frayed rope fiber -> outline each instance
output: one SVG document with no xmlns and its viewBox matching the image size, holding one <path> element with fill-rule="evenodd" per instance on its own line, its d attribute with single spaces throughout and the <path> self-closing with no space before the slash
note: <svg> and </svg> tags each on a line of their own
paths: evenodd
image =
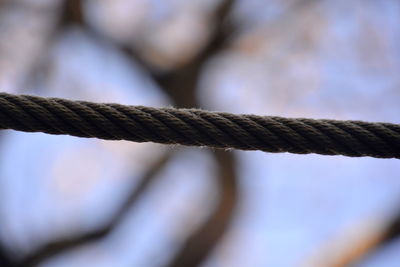
<svg viewBox="0 0 400 267">
<path fill-rule="evenodd" d="M 400 125 L 389 123 L 374 123 L 358 121 L 323 120 L 250 115 L 239 115 L 221 112 L 212 112 L 196 109 L 156 108 L 141 106 L 130 106 L 110 103 L 102 104 L 83 101 L 75 101 L 58 98 L 47 98 L 25 95 L 16 95 L 5 93 L 0 93 L 0 129 L 10 129 L 28 132 L 42 132 L 52 134 L 64 134 L 81 137 L 93 137 L 110 140 L 128 140 L 138 142 L 154 142 L 166 144 L 179 144 L 191 146 L 207 146 L 217 148 L 233 148 L 245 150 L 260 150 L 268 152 L 287 152 L 299 154 L 313 153 L 327 155 L 342 155 L 354 157 L 368 156 L 380 158 L 400 158 Z"/>
</svg>

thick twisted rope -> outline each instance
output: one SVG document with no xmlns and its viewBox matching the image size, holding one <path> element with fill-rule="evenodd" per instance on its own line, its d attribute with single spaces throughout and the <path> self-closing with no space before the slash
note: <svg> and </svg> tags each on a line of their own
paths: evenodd
<svg viewBox="0 0 400 267">
<path fill-rule="evenodd" d="M 320 120 L 300 118 L 296 119 L 279 117 L 248 115 L 238 115 L 220 112 L 212 112 L 194 109 L 156 108 L 140 106 L 129 106 L 117 104 L 104 104 L 55 98 L 47 98 L 25 95 L 14 95 L 0 92 L 0 129 L 11 129 L 29 132 L 42 132 L 52 134 L 66 134 L 81 137 L 93 137 L 111 140 L 128 140 L 138 142 L 154 142 L 166 144 L 178 144 L 194 146 L 208 146 L 218 148 L 235 148 L 245 150 L 260 150 L 270 152 L 287 152 L 301 154 L 314 153 L 326 155 L 342 155 L 354 157 L 367 156 L 382 158 L 400 158 L 400 125 L 388 123 L 372 123 L 359 121 Z"/>
</svg>

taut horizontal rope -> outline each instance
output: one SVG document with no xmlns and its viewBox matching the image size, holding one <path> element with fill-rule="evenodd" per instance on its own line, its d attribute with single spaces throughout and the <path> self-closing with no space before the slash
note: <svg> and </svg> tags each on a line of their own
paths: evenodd
<svg viewBox="0 0 400 267">
<path fill-rule="evenodd" d="M 235 148 L 245 150 L 260 150 L 270 152 L 288 152 L 300 154 L 314 153 L 328 155 L 342 155 L 355 157 L 366 156 L 382 158 L 400 158 L 400 125 L 388 123 L 372 123 L 359 121 L 320 120 L 300 118 L 295 119 L 279 117 L 248 115 L 241 115 L 219 112 L 212 112 L 194 109 L 156 108 L 140 106 L 129 106 L 117 104 L 104 104 L 55 98 L 47 98 L 25 95 L 14 95 L 0 92 L 0 129 L 11 129 L 29 132 L 42 132 L 52 134 L 66 134 L 81 137 L 93 137 L 111 140 L 128 140 L 138 142 L 154 142 L 166 144 L 179 144 L 195 146 L 208 146 L 218 148 Z"/>
</svg>

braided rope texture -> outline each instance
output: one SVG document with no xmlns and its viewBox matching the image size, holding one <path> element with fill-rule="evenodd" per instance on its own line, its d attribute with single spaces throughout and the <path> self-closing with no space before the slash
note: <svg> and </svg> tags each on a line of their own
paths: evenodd
<svg viewBox="0 0 400 267">
<path fill-rule="evenodd" d="M 138 142 L 154 142 L 166 144 L 179 144 L 191 146 L 207 146 L 217 148 L 233 148 L 245 150 L 260 150 L 268 152 L 287 152 L 299 154 L 313 153 L 327 155 L 341 155 L 353 157 L 368 156 L 380 158 L 400 158 L 400 125 L 388 123 L 374 123 L 358 121 L 323 120 L 250 115 L 241 115 L 219 112 L 212 112 L 196 109 L 156 108 L 141 106 L 129 106 L 109 103 L 103 104 L 81 101 L 75 101 L 58 98 L 47 98 L 25 95 L 14 95 L 6 93 L 0 93 L 0 129 L 11 129 L 28 132 L 42 132 L 52 134 L 65 134 L 81 137 L 93 137 L 110 140 L 128 140 Z"/>
</svg>

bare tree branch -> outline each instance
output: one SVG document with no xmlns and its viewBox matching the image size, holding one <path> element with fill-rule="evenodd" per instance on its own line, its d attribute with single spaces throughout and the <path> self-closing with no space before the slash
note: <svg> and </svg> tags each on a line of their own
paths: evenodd
<svg viewBox="0 0 400 267">
<path fill-rule="evenodd" d="M 220 200 L 216 208 L 213 213 L 205 223 L 194 233 L 188 238 L 179 254 L 173 259 L 169 266 L 174 267 L 199 266 L 207 257 L 223 236 L 228 228 L 234 214 L 237 200 L 237 190 L 235 166 L 235 158 L 233 153 L 220 150 L 216 150 L 213 154 L 219 166 L 218 180 L 219 184 L 218 185 L 220 192 Z"/>
<path fill-rule="evenodd" d="M 17 267 L 16 263 L 15 262 L 10 256 L 7 252 L 5 248 L 2 245 L 0 248 L 0 266 L 5 267 Z"/>
<path fill-rule="evenodd" d="M 382 249 L 396 240 L 400 239 L 400 210 L 398 210 L 394 217 L 388 222 L 384 230 L 379 236 L 375 242 L 371 243 L 369 247 L 361 254 L 357 257 L 352 259 L 351 262 L 347 262 L 339 267 L 351 266 L 355 267 L 358 266 L 362 266 L 369 258 Z"/>
<path fill-rule="evenodd" d="M 40 262 L 65 252 L 76 247 L 94 242 L 104 238 L 108 235 L 121 223 L 132 206 L 142 194 L 151 184 L 160 172 L 165 166 L 174 153 L 171 149 L 153 164 L 143 176 L 138 186 L 133 185 L 127 198 L 111 218 L 111 220 L 104 226 L 99 229 L 92 232 L 76 236 L 72 236 L 68 238 L 49 243 L 32 254 L 28 256 L 18 263 L 18 266 L 23 267 L 37 266 Z"/>
<path fill-rule="evenodd" d="M 217 161 L 220 165 L 220 171 L 217 179 L 219 184 L 221 196 L 214 212 L 203 226 L 187 240 L 183 249 L 175 258 L 172 264 L 174 266 L 196 266 L 203 261 L 224 233 L 232 217 L 236 201 L 236 179 L 234 169 L 234 154 L 217 150 L 214 154 Z M 205 62 L 212 56 L 220 52 L 228 38 L 224 28 L 224 23 L 234 2 L 233 0 L 223 0 L 215 12 L 216 28 L 210 41 L 196 57 L 186 65 L 179 68 L 162 76 L 158 76 L 150 72 L 154 79 L 178 107 L 197 107 L 196 92 L 199 76 Z M 106 226 L 94 232 L 51 243 L 21 261 L 19 266 L 35 266 L 41 262 L 78 246 L 99 240 L 106 236 L 123 220 L 124 216 L 136 200 L 150 185 L 158 172 L 168 161 L 170 153 L 148 171 L 141 184 L 135 189 Z M 81 13 L 79 0 L 75 0 L 71 3 L 66 3 L 65 9 L 67 13 L 63 15 L 62 23 L 73 23 L 84 24 Z M 141 63 L 144 69 L 150 69 L 145 63 L 139 61 L 129 49 L 125 49 L 134 61 Z M 96 36 L 98 34 L 92 31 Z"/>
<path fill-rule="evenodd" d="M 219 173 L 216 178 L 217 179 L 220 196 L 219 202 L 213 212 L 207 220 L 198 230 L 191 234 L 184 244 L 183 248 L 174 258 L 169 265 L 175 267 L 198 266 L 203 262 L 214 248 L 225 233 L 232 219 L 237 200 L 237 189 L 235 167 L 235 154 L 218 150 L 212 153 L 219 166 Z M 185 65 L 162 77 L 155 77 L 155 81 L 169 94 L 174 101 L 177 107 L 197 107 L 198 103 L 196 97 L 196 92 L 200 74 L 206 61 L 215 55 L 221 52 L 228 39 L 228 34 L 225 23 L 234 3 L 234 0 L 223 0 L 215 12 L 215 26 L 214 33 L 210 41 L 196 57 L 192 61 Z"/>
<path fill-rule="evenodd" d="M 232 8 L 235 1 L 233 0 L 223 0 L 216 10 L 214 16 L 215 22 L 214 30 L 209 42 L 197 55 L 193 60 L 175 70 L 171 73 L 157 77 L 155 77 L 155 81 L 167 92 L 176 103 L 177 107 L 187 108 L 191 108 L 199 106 L 196 100 L 196 91 L 199 78 L 200 75 L 205 62 L 213 56 L 220 52 L 226 43 L 228 38 L 228 33 L 230 29 L 227 29 L 228 23 L 227 18 Z"/>
</svg>

